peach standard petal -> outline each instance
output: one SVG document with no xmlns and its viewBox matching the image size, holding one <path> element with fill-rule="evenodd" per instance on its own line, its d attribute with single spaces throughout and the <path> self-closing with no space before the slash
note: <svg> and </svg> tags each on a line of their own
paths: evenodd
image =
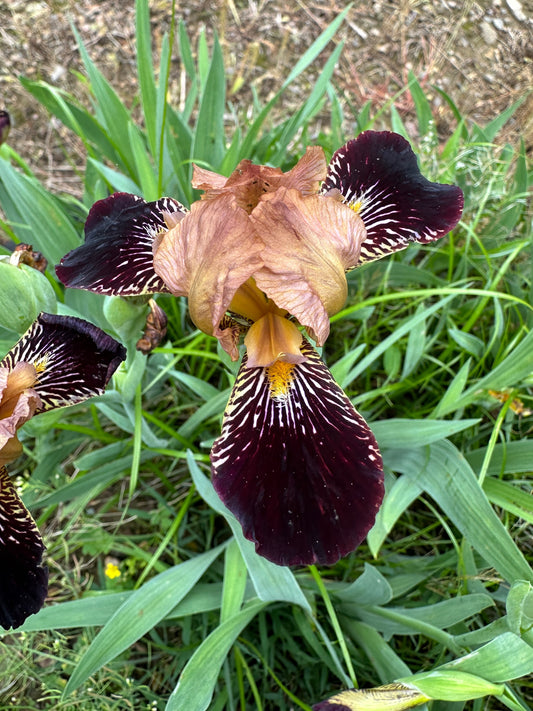
<svg viewBox="0 0 533 711">
<path fill-rule="evenodd" d="M 256 283 L 279 307 L 286 310 L 308 329 L 319 345 L 323 344 L 329 333 L 329 316 L 343 308 L 347 294 L 347 286 L 345 272 L 357 263 L 361 244 L 366 233 L 361 219 L 348 207 L 333 198 L 318 195 L 302 196 L 299 191 L 281 188 L 273 194 L 265 195 L 250 216 L 250 220 L 265 244 L 262 254 L 265 266 L 255 274 Z"/>
<path fill-rule="evenodd" d="M 265 193 L 273 192 L 282 187 L 298 189 L 304 195 L 317 194 L 320 183 L 326 178 L 327 166 L 323 150 L 319 147 L 308 147 L 305 154 L 291 170 L 285 173 L 280 169 L 267 166 L 254 164 L 248 160 L 242 160 L 229 178 L 194 165 L 193 187 L 204 190 L 203 200 L 213 199 L 221 195 L 233 194 L 239 206 L 248 213 L 252 211 Z"/>
<path fill-rule="evenodd" d="M 324 154 L 323 149 L 319 147 L 308 147 L 304 155 L 293 168 L 284 175 L 284 179 L 280 182 L 280 187 L 299 190 L 302 195 L 311 195 L 317 193 L 321 182 L 325 179 L 327 172 L 327 165 Z"/>
<path fill-rule="evenodd" d="M 261 251 L 264 245 L 255 232 L 245 211 L 239 207 L 235 196 L 225 195 L 216 199 L 194 203 L 190 213 L 174 228 L 167 232 L 154 255 L 154 269 L 175 296 L 188 296 L 191 317 L 196 326 L 208 334 L 220 337 L 219 325 L 237 289 L 262 266 Z M 235 356 L 233 349 L 230 355 Z"/>
<path fill-rule="evenodd" d="M 22 447 L 16 436 L 17 430 L 34 415 L 41 405 L 41 399 L 32 386 L 36 383 L 36 368 L 30 363 L 21 362 L 16 365 L 12 371 L 4 367 L 0 367 L 0 466 L 14 460 L 22 452 Z"/>
</svg>

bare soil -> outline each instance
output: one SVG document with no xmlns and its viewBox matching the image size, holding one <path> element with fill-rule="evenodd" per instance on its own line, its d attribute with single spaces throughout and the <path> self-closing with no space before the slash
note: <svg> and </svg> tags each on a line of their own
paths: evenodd
<svg viewBox="0 0 533 711">
<path fill-rule="evenodd" d="M 445 138 L 454 127 L 454 118 L 434 87 L 439 87 L 450 95 L 463 115 L 484 125 L 521 97 L 527 97 L 508 125 L 502 139 L 515 143 L 522 136 L 531 152 L 533 143 L 533 0 L 486 0 L 482 2 L 451 0 L 355 0 L 344 24 L 316 65 L 310 68 L 284 99 L 283 111 L 300 106 L 336 42 L 344 41 L 344 49 L 335 74 L 336 87 L 356 108 L 369 99 L 376 111 L 406 83 L 409 69 L 415 73 L 431 99 L 440 134 Z M 134 0 L 122 2 L 115 0 L 0 0 L 0 107 L 9 110 L 14 122 L 9 143 L 28 161 L 49 189 L 79 194 L 82 185 L 75 170 L 82 170 L 84 157 L 77 140 L 45 112 L 18 82 L 18 75 L 43 79 L 88 101 L 88 93 L 77 73 L 83 70 L 70 23 L 77 28 L 91 57 L 129 105 L 136 90 Z M 210 38 L 217 31 L 223 47 L 231 102 L 243 110 L 250 103 L 252 85 L 265 102 L 279 87 L 300 56 L 345 6 L 345 2 L 258 0 L 191 0 L 176 3 L 177 18 L 183 19 L 194 44 L 202 27 Z M 150 5 L 155 58 L 164 33 L 170 28 L 171 0 L 151 0 Z M 176 47 L 171 86 L 172 99 L 179 105 L 184 99 L 184 76 Z M 408 126 L 415 132 L 413 100 L 406 91 L 396 104 Z"/>
</svg>

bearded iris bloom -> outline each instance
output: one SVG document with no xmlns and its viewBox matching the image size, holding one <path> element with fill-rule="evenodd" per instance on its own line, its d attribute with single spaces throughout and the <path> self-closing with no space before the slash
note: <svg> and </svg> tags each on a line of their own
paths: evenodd
<svg viewBox="0 0 533 711">
<path fill-rule="evenodd" d="M 34 415 L 56 408 L 77 404 L 95 395 L 102 394 L 114 371 L 125 358 L 125 348 L 97 327 L 81 319 L 42 313 L 30 328 L 0 362 L 0 571 L 0 624 L 5 628 L 20 626 L 28 616 L 41 608 L 47 593 L 48 569 L 42 562 L 44 546 L 35 522 L 18 495 L 5 466 L 22 452 L 22 446 L 17 437 L 17 430 Z"/>
<path fill-rule="evenodd" d="M 195 166 L 192 185 L 205 192 L 189 211 L 170 197 L 149 203 L 136 196 L 119 192 L 93 205 L 85 227 L 85 243 L 65 256 L 55 271 L 65 285 L 105 294 L 125 296 L 159 292 L 188 297 L 191 318 L 198 328 L 215 337 L 233 360 L 238 360 L 240 338 L 244 336 L 245 354 L 223 420 L 222 433 L 211 450 L 213 484 L 220 497 L 241 523 L 245 536 L 255 542 L 257 552 L 279 565 L 332 563 L 356 548 L 370 530 L 383 496 L 383 471 L 380 453 L 370 429 L 331 376 L 309 339 L 321 347 L 329 335 L 329 317 L 343 308 L 347 295 L 346 272 L 365 262 L 380 258 L 416 242 L 424 245 L 445 235 L 460 219 L 463 201 L 459 187 L 431 183 L 421 175 L 409 143 L 396 133 L 367 131 L 337 151 L 328 166 L 321 148 L 310 148 L 293 169 L 287 172 L 243 160 L 229 178 Z"/>
</svg>

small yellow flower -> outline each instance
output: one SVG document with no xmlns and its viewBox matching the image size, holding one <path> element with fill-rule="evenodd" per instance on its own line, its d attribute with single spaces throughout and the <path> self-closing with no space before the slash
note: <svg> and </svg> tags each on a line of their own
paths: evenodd
<svg viewBox="0 0 533 711">
<path fill-rule="evenodd" d="M 117 565 L 111 562 L 108 562 L 105 569 L 105 576 L 112 580 L 121 576 L 121 572 Z"/>
<path fill-rule="evenodd" d="M 526 416 L 530 416 L 533 412 L 531 409 L 525 407 L 521 399 L 517 398 L 513 398 L 509 406 L 512 412 L 519 415 Z M 503 403 L 507 402 L 511 396 L 509 392 L 501 391 L 489 390 L 488 392 L 490 396 L 494 398 Z"/>
</svg>

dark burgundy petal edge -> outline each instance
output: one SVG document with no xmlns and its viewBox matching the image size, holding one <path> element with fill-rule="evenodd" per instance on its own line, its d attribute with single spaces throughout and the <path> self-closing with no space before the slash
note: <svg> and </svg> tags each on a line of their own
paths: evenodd
<svg viewBox="0 0 533 711">
<path fill-rule="evenodd" d="M 319 703 L 312 706 L 312 711 L 353 711 L 354 708 L 342 703 L 338 703 L 334 700 L 338 697 L 333 697 L 332 699 L 323 701 Z"/>
<path fill-rule="evenodd" d="M 377 259 L 407 247 L 412 242 L 426 244 L 442 237 L 455 227 L 461 217 L 463 206 L 463 193 L 457 186 L 429 182 L 420 172 L 417 159 L 408 142 L 401 135 L 391 132 L 365 131 L 333 154 L 321 192 L 326 193 L 330 190 L 340 190 L 344 202 L 356 210 L 363 220 L 368 235 L 362 246 L 359 264 Z"/>
<path fill-rule="evenodd" d="M 0 110 L 0 145 L 2 145 L 7 139 L 10 129 L 11 124 L 10 119 L 9 113 L 4 110 Z"/>
<path fill-rule="evenodd" d="M 308 361 L 293 367 L 286 397 L 273 397 L 267 368 L 248 368 L 244 359 L 225 413 L 221 436 L 214 443 L 211 454 L 213 484 L 220 498 L 241 523 L 244 535 L 255 543 L 257 553 L 280 565 L 333 564 L 360 544 L 373 524 L 383 496 L 383 477 L 382 462 L 375 438 L 366 423 L 334 380 L 315 350 L 306 341 L 301 349 Z"/>
<path fill-rule="evenodd" d="M 155 235 L 168 229 L 164 219 L 164 213 L 187 213 L 186 207 L 171 198 L 162 198 L 153 202 L 147 202 L 140 197 L 126 193 L 117 193 L 95 203 L 90 211 L 85 224 L 85 243 L 68 253 L 56 267 L 56 273 L 61 282 L 69 287 L 89 290 L 102 294 L 127 296 L 165 292 L 169 294 L 169 290 L 154 270 L 152 247 Z"/>
<path fill-rule="evenodd" d="M 93 396 L 102 394 L 112 375 L 126 356 L 126 349 L 110 336 L 94 325 L 79 318 L 41 313 L 37 319 L 28 330 L 1 361 L 0 366 L 13 369 L 17 362 L 32 362 L 38 370 L 38 381 L 35 388 L 42 400 L 42 411 L 72 405 L 83 401 Z"/>
<path fill-rule="evenodd" d="M 17 494 L 5 467 L 0 467 L 0 571 L 0 625 L 6 629 L 20 627 L 28 616 L 39 611 L 44 603 L 48 588 L 48 567 L 42 564 L 43 555 L 45 548 L 35 522 Z"/>
</svg>

